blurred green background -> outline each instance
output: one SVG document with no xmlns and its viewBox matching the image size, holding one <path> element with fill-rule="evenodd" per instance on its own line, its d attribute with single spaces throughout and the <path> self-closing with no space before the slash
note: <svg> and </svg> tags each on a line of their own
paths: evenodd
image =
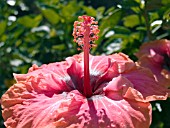
<svg viewBox="0 0 170 128">
<path fill-rule="evenodd" d="M 72 32 L 73 28 L 73 23 L 79 16 L 84 14 L 95 17 L 99 22 L 100 29 L 99 40 L 96 42 L 98 46 L 90 51 L 93 55 L 101 54 L 110 54 L 116 52 L 123 52 L 129 55 L 135 62 L 138 59 L 133 54 L 138 51 L 141 44 L 144 42 L 163 38 L 170 39 L 170 0 L 85 0 L 87 1 L 79 0 L 6 0 L 0 0 L 0 97 L 14 82 L 12 73 L 26 73 L 29 67 L 33 64 L 41 65 L 41 64 L 64 60 L 67 57 L 80 52 L 77 49 L 77 44 L 73 42 Z M 153 120 L 151 128 L 170 128 L 170 99 L 163 101 L 152 102 L 153 110 Z M 0 114 L 0 128 L 4 128 L 2 116 Z"/>
</svg>

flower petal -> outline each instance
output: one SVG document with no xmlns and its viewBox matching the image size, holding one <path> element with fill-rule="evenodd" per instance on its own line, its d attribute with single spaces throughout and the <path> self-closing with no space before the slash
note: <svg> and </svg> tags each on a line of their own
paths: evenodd
<svg viewBox="0 0 170 128">
<path fill-rule="evenodd" d="M 108 128 L 112 127 L 115 128 L 123 128 L 127 127 L 134 128 L 149 128 L 151 117 L 151 107 L 149 103 L 135 102 L 136 101 L 122 99 L 120 100 L 114 100 L 108 97 L 100 95 L 92 96 L 91 98 L 87 99 L 83 96 L 77 91 L 75 90 L 68 93 L 64 93 L 56 95 L 55 93 L 51 98 L 43 94 L 36 94 L 28 92 L 26 88 L 26 85 L 22 84 L 16 84 L 13 86 L 4 94 L 2 98 L 3 118 L 4 118 L 6 127 L 15 128 L 47 128 L 66 127 L 71 128 L 76 127 L 80 128 L 84 127 L 89 128 L 93 128 L 101 127 Z"/>
<path fill-rule="evenodd" d="M 170 55 L 170 41 L 165 39 L 160 39 L 162 40 L 156 40 L 151 42 L 145 43 L 140 47 L 140 51 L 137 53 L 136 54 L 137 57 L 139 58 L 146 54 L 149 55 L 151 55 L 152 50 L 157 51 L 155 52 L 161 55 L 166 54 Z"/>
<path fill-rule="evenodd" d="M 90 60 L 89 65 L 90 75 L 94 76 L 98 76 L 102 74 L 108 69 L 109 65 L 108 57 L 103 55 L 104 56 L 94 56 L 90 55 Z"/>
<path fill-rule="evenodd" d="M 118 64 L 118 69 L 119 73 L 122 73 L 126 71 L 126 72 L 135 66 L 135 63 L 126 55 L 122 53 L 120 53 L 116 54 L 108 55 L 110 56 L 108 57 L 112 59 L 112 61 L 116 61 Z"/>
<path fill-rule="evenodd" d="M 157 100 L 166 100 L 169 92 L 170 92 L 170 90 L 167 89 L 161 86 L 156 82 L 154 77 L 151 71 L 148 69 L 140 67 L 135 67 L 137 68 L 130 71 L 127 73 L 122 74 L 122 76 L 124 76 L 126 78 L 133 84 L 134 88 L 135 89 L 139 91 L 142 95 L 146 102 Z"/>
<path fill-rule="evenodd" d="M 141 46 L 139 51 L 140 52 L 136 53 L 136 57 L 137 56 L 139 60 L 138 61 L 139 65 L 143 66 L 144 67 L 150 68 L 152 72 L 153 72 L 156 79 L 159 83 L 161 85 L 167 88 L 170 87 L 170 53 L 170 41 L 165 39 L 161 39 L 163 40 L 156 40 L 151 42 L 145 43 Z"/>
<path fill-rule="evenodd" d="M 73 82 L 74 88 L 75 89 L 79 90 L 82 94 L 83 92 L 83 71 L 81 63 L 77 62 L 74 58 L 70 57 L 69 57 L 66 59 L 69 64 L 70 64 L 67 70 L 67 72 L 71 78 L 72 82 Z"/>
<path fill-rule="evenodd" d="M 150 69 L 153 73 L 155 77 L 156 81 L 158 81 L 160 85 L 168 88 L 168 87 L 170 84 L 170 73 L 166 70 L 162 69 L 162 65 L 154 60 L 153 59 L 152 57 L 144 56 L 142 56 L 138 61 L 139 65 L 143 65 L 141 66 L 146 67 Z"/>
<path fill-rule="evenodd" d="M 65 122 L 69 119 L 70 123 L 76 121 L 77 119 L 78 118 L 74 118 L 68 119 L 71 118 L 67 115 L 76 115 L 76 114 L 79 110 L 79 108 L 83 101 L 82 98 L 84 97 L 78 92 L 74 92 L 58 94 L 58 95 L 54 94 L 51 98 L 43 94 L 36 94 L 27 92 L 27 91 L 24 84 L 16 84 L 16 85 L 10 88 L 2 97 L 2 108 L 4 109 L 2 113 L 3 117 L 4 118 L 6 127 L 15 128 L 54 128 L 62 126 L 66 124 Z M 63 120 L 62 122 L 63 118 L 65 118 L 64 121 Z M 78 98 L 80 97 L 81 99 Z"/>
<path fill-rule="evenodd" d="M 64 61 L 62 62 L 51 63 L 47 65 L 48 64 L 43 64 L 42 66 L 38 67 L 38 66 L 34 64 L 29 70 L 27 74 L 15 74 L 14 72 L 14 76 L 16 80 L 17 81 L 25 81 L 28 77 L 37 75 L 38 74 L 48 74 L 55 73 L 55 75 L 56 75 L 60 78 L 64 79 L 68 77 L 67 71 L 68 65 L 68 63 Z"/>
<path fill-rule="evenodd" d="M 126 71 L 127 72 L 132 69 L 132 68 L 136 66 L 134 62 L 128 58 L 128 56 L 122 53 L 118 53 L 118 54 L 109 55 L 108 58 L 106 55 L 105 58 L 107 58 L 108 66 L 106 70 L 101 76 L 97 78 L 96 85 L 94 89 L 95 90 L 95 94 L 99 94 L 101 93 L 103 89 L 102 88 L 106 86 L 106 84 L 102 84 L 102 83 L 106 83 L 110 81 L 115 77 L 119 76 L 122 73 Z"/>
<path fill-rule="evenodd" d="M 55 93 L 61 93 L 64 91 L 66 91 L 67 92 L 72 90 L 76 88 L 75 87 L 71 79 L 71 78 L 67 72 L 67 70 L 69 67 L 68 63 L 66 62 L 56 62 L 58 63 L 53 63 L 46 65 L 42 65 L 39 69 L 37 65 L 35 69 L 34 70 L 35 65 L 32 66 L 27 74 L 14 74 L 14 76 L 17 82 L 26 82 L 24 83 L 29 85 L 28 86 L 38 93 L 46 93 L 46 95 L 52 95 Z"/>
</svg>

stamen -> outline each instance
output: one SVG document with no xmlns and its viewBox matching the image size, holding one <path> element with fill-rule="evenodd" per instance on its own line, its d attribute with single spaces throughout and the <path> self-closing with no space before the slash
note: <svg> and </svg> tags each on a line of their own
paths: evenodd
<svg viewBox="0 0 170 128">
<path fill-rule="evenodd" d="M 98 40 L 98 36 L 99 30 L 97 24 L 99 23 L 96 21 L 94 21 L 94 18 L 89 16 L 83 15 L 84 16 L 79 16 L 79 20 L 81 21 L 75 21 L 74 24 L 74 28 L 73 33 L 74 39 L 73 41 L 77 43 L 80 48 L 77 49 L 80 50 L 82 49 L 84 52 L 84 94 L 87 98 L 88 97 L 92 96 L 92 89 L 90 83 L 89 65 L 89 51 L 91 48 L 96 46 L 96 44 L 94 44 L 95 40 Z"/>
<path fill-rule="evenodd" d="M 80 16 L 77 18 L 81 21 L 75 21 L 74 24 L 74 28 L 73 33 L 72 35 L 74 36 L 74 40 L 73 41 L 77 43 L 79 47 L 80 46 L 82 48 L 79 48 L 83 50 L 84 44 L 83 46 L 84 42 L 84 36 L 86 29 L 85 31 L 85 26 L 91 27 L 90 28 L 90 32 L 89 36 L 90 40 L 89 39 L 89 44 L 92 44 L 88 46 L 89 48 L 89 49 L 97 45 L 93 45 L 95 40 L 98 40 L 98 35 L 96 34 L 98 34 L 100 30 L 98 28 L 98 24 L 97 26 L 98 22 L 93 20 L 95 19 L 94 18 L 89 16 L 83 15 L 84 16 Z"/>
</svg>

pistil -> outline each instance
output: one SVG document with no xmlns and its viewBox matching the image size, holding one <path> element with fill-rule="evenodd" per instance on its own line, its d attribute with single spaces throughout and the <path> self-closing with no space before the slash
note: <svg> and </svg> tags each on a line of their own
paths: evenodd
<svg viewBox="0 0 170 128">
<path fill-rule="evenodd" d="M 82 49 L 84 52 L 84 90 L 83 94 L 87 97 L 91 97 L 93 93 L 92 90 L 92 88 L 90 84 L 90 80 L 89 63 L 89 54 L 90 48 L 96 46 L 92 43 L 94 43 L 94 41 L 98 39 L 97 33 L 98 35 L 99 31 L 97 24 L 96 26 L 97 22 L 93 20 L 95 19 L 92 17 L 83 15 L 85 16 L 79 16 L 80 23 L 79 21 L 75 21 L 74 24 L 73 37 L 74 35 L 74 42 L 78 43 L 78 44 Z"/>
<path fill-rule="evenodd" d="M 92 94 L 92 88 L 90 84 L 90 80 L 89 65 L 89 44 L 90 40 L 89 39 L 90 31 L 90 27 L 88 26 L 85 27 L 84 40 L 84 45 L 83 49 L 84 53 L 84 93 L 86 97 L 90 97 Z"/>
</svg>

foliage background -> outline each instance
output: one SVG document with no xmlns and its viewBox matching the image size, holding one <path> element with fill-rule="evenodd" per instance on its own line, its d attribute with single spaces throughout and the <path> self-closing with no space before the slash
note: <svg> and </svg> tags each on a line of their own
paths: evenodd
<svg viewBox="0 0 170 128">
<path fill-rule="evenodd" d="M 110 54 L 116 52 L 123 52 L 129 55 L 135 62 L 138 59 L 133 54 L 138 51 L 141 44 L 144 42 L 163 38 L 170 39 L 170 0 L 93 0 L 89 0 L 85 1 L 81 0 L 28 0 L 1 0 L 0 3 L 0 97 L 14 82 L 12 73 L 26 73 L 29 67 L 33 64 L 41 65 L 41 64 L 64 60 L 68 56 L 78 53 L 77 46 L 73 41 L 72 33 L 73 27 L 73 23 L 77 18 L 80 15 L 86 14 L 95 17 L 98 22 L 99 20 L 100 32 L 100 39 L 95 43 L 99 46 L 91 51 L 92 54 Z M 151 128 L 170 128 L 170 99 L 166 101 L 161 101 L 153 102 L 153 120 Z M 0 128 L 4 128 L 1 114 L 0 117 Z"/>
</svg>

